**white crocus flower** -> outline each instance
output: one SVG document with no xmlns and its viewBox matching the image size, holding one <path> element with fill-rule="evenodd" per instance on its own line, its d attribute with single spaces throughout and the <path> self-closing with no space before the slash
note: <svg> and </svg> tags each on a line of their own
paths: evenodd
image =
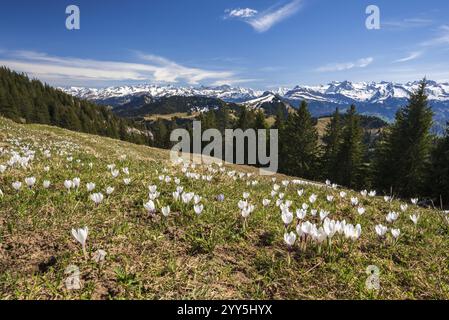
<svg viewBox="0 0 449 320">
<path fill-rule="evenodd" d="M 25 178 L 25 182 L 29 188 L 32 188 L 36 182 L 36 178 L 34 177 L 27 177 L 29 178 Z"/>
<path fill-rule="evenodd" d="M 123 181 L 125 185 L 129 185 L 131 183 L 131 179 L 129 178 L 124 178 Z"/>
<path fill-rule="evenodd" d="M 303 194 L 304 192 L 304 191 L 302 188 L 301 190 L 297 190 L 297 193 L 300 198 Z"/>
<path fill-rule="evenodd" d="M 400 207 L 401 211 L 404 212 L 408 209 L 408 205 L 406 204 L 401 204 Z"/>
<path fill-rule="evenodd" d="M 149 194 L 148 196 L 150 200 L 155 200 L 159 197 L 160 193 L 158 192 L 154 192 L 156 193 L 149 193 Z"/>
<path fill-rule="evenodd" d="M 146 203 L 144 203 L 144 208 L 150 213 L 154 213 L 155 211 L 155 205 L 153 201 L 151 200 L 150 200 Z"/>
<path fill-rule="evenodd" d="M 157 189 L 157 186 L 155 185 L 151 185 L 147 188 L 149 188 L 150 193 L 156 193 Z"/>
<path fill-rule="evenodd" d="M 323 210 L 322 210 L 321 209 L 319 214 L 320 216 L 320 220 L 324 220 L 329 214 L 331 212 Z"/>
<path fill-rule="evenodd" d="M 201 196 L 197 195 L 194 195 L 193 199 L 194 203 L 194 205 L 200 204 L 199 203 L 201 200 L 202 199 Z"/>
<path fill-rule="evenodd" d="M 308 210 L 301 209 L 297 209 L 296 212 L 297 219 L 302 220 L 306 217 L 307 211 Z"/>
<path fill-rule="evenodd" d="M 273 190 L 275 191 L 279 191 L 280 187 L 279 185 L 275 184 L 273 186 Z"/>
<path fill-rule="evenodd" d="M 317 195 L 313 194 L 309 197 L 309 201 L 312 205 L 317 199 Z"/>
<path fill-rule="evenodd" d="M 0 189 L 0 197 L 3 197 L 4 195 L 3 191 Z"/>
<path fill-rule="evenodd" d="M 129 175 L 129 169 L 130 168 L 126 167 L 122 169 L 122 171 L 125 175 Z"/>
<path fill-rule="evenodd" d="M 80 185 L 80 178 L 77 177 L 73 179 L 72 182 L 72 187 L 78 189 Z"/>
<path fill-rule="evenodd" d="M 327 195 L 326 198 L 328 202 L 332 202 L 334 198 L 334 196 L 332 195 Z"/>
<path fill-rule="evenodd" d="M 12 184 L 13 189 L 16 189 L 14 190 L 19 191 L 21 189 L 22 183 L 18 181 L 14 182 Z"/>
<path fill-rule="evenodd" d="M 48 189 L 49 188 L 51 183 L 49 182 L 51 181 L 46 180 L 44 182 L 43 180 L 43 185 L 44 189 Z"/>
<path fill-rule="evenodd" d="M 411 201 L 412 204 L 416 205 L 418 202 L 418 198 L 412 198 Z"/>
<path fill-rule="evenodd" d="M 400 233 L 400 229 L 391 229 L 391 233 L 394 238 L 397 239 L 399 237 Z"/>
<path fill-rule="evenodd" d="M 365 212 L 366 211 L 364 207 L 358 207 L 357 211 L 359 215 L 363 215 Z"/>
<path fill-rule="evenodd" d="M 290 224 L 293 220 L 293 215 L 288 209 L 283 211 L 282 210 L 282 214 L 281 216 L 283 221 L 286 226 Z"/>
<path fill-rule="evenodd" d="M 375 190 L 371 190 L 368 194 L 369 197 L 375 197 L 376 195 L 376 191 Z"/>
<path fill-rule="evenodd" d="M 87 191 L 90 192 L 94 190 L 96 186 L 95 183 L 87 183 L 86 186 Z"/>
<path fill-rule="evenodd" d="M 263 199 L 262 203 L 264 207 L 267 207 L 271 202 L 271 200 L 265 199 Z"/>
<path fill-rule="evenodd" d="M 7 167 L 4 165 L 0 165 L 0 173 L 4 173 L 6 171 Z"/>
<path fill-rule="evenodd" d="M 194 196 L 194 193 L 193 192 L 189 193 L 184 192 L 181 196 L 182 202 L 185 204 L 187 204 L 191 202 Z"/>
<path fill-rule="evenodd" d="M 86 258 L 87 258 L 86 245 L 86 243 L 88 235 L 88 227 L 83 227 L 85 228 L 76 229 L 72 229 L 72 234 L 77 241 L 82 245 L 83 252 Z"/>
<path fill-rule="evenodd" d="M 363 190 L 359 193 L 364 197 L 366 197 L 368 193 L 368 191 L 367 190 Z"/>
<path fill-rule="evenodd" d="M 387 231 L 388 231 L 388 227 L 384 226 L 380 224 L 379 224 L 375 226 L 375 230 L 376 234 L 380 237 L 384 237 Z"/>
<path fill-rule="evenodd" d="M 385 196 L 383 197 L 385 202 L 391 202 L 392 198 L 393 197 L 387 196 Z"/>
<path fill-rule="evenodd" d="M 293 246 L 296 240 L 296 234 L 293 232 L 289 232 L 291 233 L 285 233 L 284 236 L 284 240 L 286 244 L 290 247 Z"/>
<path fill-rule="evenodd" d="M 205 207 L 201 204 L 196 204 L 198 205 L 194 205 L 194 212 L 198 215 L 200 215 L 202 212 L 204 208 Z"/>
<path fill-rule="evenodd" d="M 113 178 L 117 178 L 119 176 L 120 172 L 117 170 L 113 170 L 112 169 L 111 174 Z"/>
<path fill-rule="evenodd" d="M 166 217 L 168 217 L 170 214 L 170 206 L 165 206 L 167 207 L 163 207 L 161 208 L 162 214 Z"/>
<path fill-rule="evenodd" d="M 341 191 L 339 194 L 341 198 L 345 198 L 347 194 L 345 191 Z"/>
<path fill-rule="evenodd" d="M 399 214 L 395 212 L 389 212 L 387 216 L 386 217 L 387 222 L 392 223 L 392 222 L 396 221 L 399 216 Z"/>
<path fill-rule="evenodd" d="M 353 206 L 357 206 L 359 202 L 358 198 L 356 197 L 351 197 L 351 203 Z"/>
<path fill-rule="evenodd" d="M 95 193 L 90 195 L 90 199 L 96 204 L 98 205 L 99 204 L 103 201 L 104 197 L 102 193 Z"/>
<path fill-rule="evenodd" d="M 248 192 L 244 192 L 243 195 L 243 199 L 248 199 L 250 195 Z"/>
<path fill-rule="evenodd" d="M 106 192 L 107 195 L 110 195 L 114 192 L 115 188 L 111 187 L 107 187 Z"/>
<path fill-rule="evenodd" d="M 22 189 L 22 182 L 18 181 L 12 183 L 12 188 L 13 186 L 14 190 L 19 191 L 20 189 L 21 187 Z"/>
<path fill-rule="evenodd" d="M 73 182 L 70 180 L 65 180 L 64 182 L 64 186 L 69 192 L 72 187 L 73 185 Z"/>
<path fill-rule="evenodd" d="M 420 217 L 419 215 L 413 214 L 415 215 L 410 215 L 410 218 L 412 222 L 416 225 L 417 224 Z"/>
</svg>

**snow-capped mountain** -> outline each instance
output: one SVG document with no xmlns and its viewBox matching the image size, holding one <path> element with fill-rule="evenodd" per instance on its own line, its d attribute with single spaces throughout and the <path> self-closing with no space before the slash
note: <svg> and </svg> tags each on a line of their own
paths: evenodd
<svg viewBox="0 0 449 320">
<path fill-rule="evenodd" d="M 411 92 L 415 91 L 419 85 L 418 81 L 399 84 L 390 82 L 368 83 L 364 82 L 358 83 L 354 83 L 347 81 L 341 82 L 333 82 L 327 85 L 315 86 L 297 86 L 284 94 L 283 98 L 290 100 L 310 100 L 335 103 L 339 104 L 351 102 L 374 103 L 383 103 L 391 99 L 407 99 Z M 434 81 L 428 81 L 427 93 L 430 100 L 443 101 L 449 101 L 449 83 L 438 83 Z"/>
<path fill-rule="evenodd" d="M 419 85 L 418 81 L 401 84 L 389 82 L 363 82 L 355 83 L 347 81 L 333 82 L 326 85 L 312 86 L 297 86 L 291 89 L 285 88 L 269 91 L 273 94 L 287 100 L 294 101 L 308 100 L 341 104 L 351 102 L 374 103 L 383 103 L 391 99 L 406 99 Z M 256 90 L 248 88 L 232 87 L 227 85 L 216 87 L 190 87 L 162 86 L 150 84 L 143 85 L 110 87 L 100 89 L 79 87 L 59 88 L 67 93 L 80 98 L 98 101 L 116 98 L 121 98 L 140 95 L 144 94 L 155 98 L 173 96 L 203 96 L 221 99 L 228 102 L 248 102 L 266 95 L 266 91 Z M 449 83 L 438 83 L 434 81 L 428 81 L 427 93 L 430 100 L 441 101 L 449 101 Z"/>
<path fill-rule="evenodd" d="M 123 104 L 130 100 L 134 96 L 144 95 L 156 98 L 175 96 L 182 96 L 186 97 L 193 96 L 202 96 L 221 99 L 227 102 L 241 102 L 261 96 L 264 92 L 247 88 L 233 87 L 226 85 L 215 87 L 208 87 L 204 86 L 198 87 L 176 87 L 171 85 L 167 86 L 162 86 L 151 84 L 142 84 L 144 85 L 110 87 L 101 89 L 77 87 L 59 88 L 63 91 L 76 97 L 96 101 L 118 101 L 118 104 Z"/>
<path fill-rule="evenodd" d="M 284 88 L 268 91 L 263 91 L 246 88 L 226 86 L 210 87 L 203 86 L 199 87 L 182 87 L 148 84 L 133 86 L 122 86 L 97 89 L 74 87 L 60 89 L 76 97 L 92 100 L 98 103 L 113 106 L 135 105 L 134 100 L 147 102 L 161 98 L 176 96 L 187 97 L 205 97 L 218 99 L 228 102 L 240 103 L 252 107 L 257 107 L 268 102 L 272 105 L 282 101 L 296 108 L 302 100 L 307 100 L 312 115 L 316 116 L 327 115 L 333 112 L 337 106 L 343 110 L 351 104 L 355 104 L 361 113 L 379 116 L 387 120 L 392 120 L 398 108 L 405 105 L 410 94 L 418 88 L 419 81 L 402 84 L 390 82 L 356 82 L 345 81 L 341 82 L 332 82 L 326 85 L 310 86 L 297 86 L 290 89 Z M 428 80 L 427 85 L 427 93 L 432 107 L 435 113 L 435 119 L 442 123 L 449 120 L 449 83 L 440 83 Z"/>
</svg>

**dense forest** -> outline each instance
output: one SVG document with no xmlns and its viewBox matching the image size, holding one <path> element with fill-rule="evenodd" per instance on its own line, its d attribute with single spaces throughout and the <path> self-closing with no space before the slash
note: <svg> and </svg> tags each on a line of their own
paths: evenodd
<svg viewBox="0 0 449 320">
<path fill-rule="evenodd" d="M 17 73 L 5 68 L 0 68 L 0 114 L 17 122 L 47 124 L 57 126 L 71 130 L 100 135 L 132 142 L 142 144 L 148 144 L 151 138 L 143 128 L 131 120 L 118 117 L 106 107 L 96 105 L 88 101 L 75 98 L 37 80 L 31 80 L 26 75 Z"/>
</svg>

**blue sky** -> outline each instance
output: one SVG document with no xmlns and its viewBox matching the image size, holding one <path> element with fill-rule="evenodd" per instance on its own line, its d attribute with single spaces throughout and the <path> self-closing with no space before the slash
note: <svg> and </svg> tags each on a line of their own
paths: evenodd
<svg viewBox="0 0 449 320">
<path fill-rule="evenodd" d="M 265 89 L 282 86 L 289 87 L 299 84 L 317 85 L 336 80 L 365 81 L 388 81 L 405 82 L 427 77 L 434 80 L 449 81 L 449 0 L 412 1 L 408 0 L 278 0 L 176 0 L 126 1 L 2 0 L 0 4 L 0 65 L 6 65 L 15 70 L 26 72 L 53 85 L 102 86 L 143 83 L 158 83 L 180 85 L 217 85 L 226 84 Z M 379 6 L 382 26 L 379 30 L 369 30 L 365 27 L 366 7 L 371 4 Z M 81 9 L 81 30 L 66 30 L 66 6 L 74 4 Z"/>
</svg>

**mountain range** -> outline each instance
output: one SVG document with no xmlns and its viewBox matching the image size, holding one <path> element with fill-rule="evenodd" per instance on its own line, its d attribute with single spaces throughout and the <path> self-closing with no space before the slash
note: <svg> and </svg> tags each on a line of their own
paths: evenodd
<svg viewBox="0 0 449 320">
<path fill-rule="evenodd" d="M 233 87 L 226 85 L 214 87 L 182 87 L 147 84 L 132 86 L 120 86 L 97 89 L 93 88 L 75 87 L 59 88 L 63 91 L 76 97 L 90 100 L 100 104 L 123 108 L 124 104 L 136 107 L 133 101 L 139 101 L 142 105 L 147 104 L 158 99 L 176 96 L 189 97 L 204 97 L 218 99 L 231 103 L 237 103 L 256 108 L 265 105 L 282 102 L 296 108 L 302 100 L 307 100 L 312 115 L 317 116 L 330 115 L 337 107 L 344 109 L 352 104 L 356 105 L 360 113 L 368 115 L 374 115 L 391 122 L 398 108 L 406 104 L 409 94 L 418 87 L 419 81 L 410 82 L 403 84 L 388 82 L 355 82 L 345 81 L 339 82 L 335 81 L 326 85 L 310 86 L 296 86 L 292 88 L 280 88 L 270 91 L 262 91 L 249 88 Z M 436 122 L 442 124 L 449 120 L 449 83 L 443 83 L 427 80 L 427 92 L 430 103 L 435 113 Z"/>
</svg>

